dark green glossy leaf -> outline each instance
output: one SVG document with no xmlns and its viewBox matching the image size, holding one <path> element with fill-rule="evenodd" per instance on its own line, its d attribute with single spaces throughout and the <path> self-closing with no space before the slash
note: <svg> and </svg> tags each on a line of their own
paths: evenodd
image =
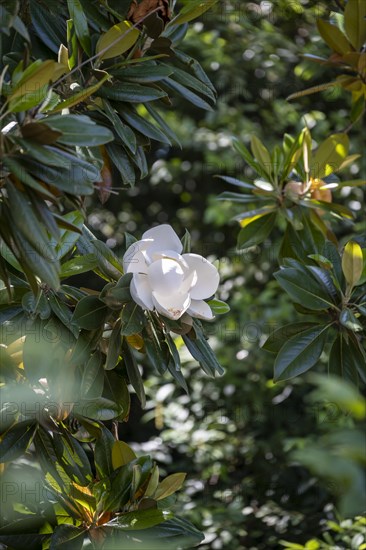
<svg viewBox="0 0 366 550">
<path fill-rule="evenodd" d="M 116 511 L 122 508 L 129 500 L 132 480 L 132 471 L 129 463 L 126 465 L 121 467 L 114 471 L 110 477 L 110 485 L 108 493 L 106 495 L 103 505 L 103 509 L 109 511 Z"/>
<path fill-rule="evenodd" d="M 317 363 L 324 348 L 327 340 L 329 325 L 322 325 L 313 327 L 291 337 L 284 345 L 277 356 L 274 366 L 274 378 L 276 381 L 289 379 L 299 375 L 307 371 Z"/>
<path fill-rule="evenodd" d="M 144 103 L 150 101 L 154 101 L 163 97 L 166 97 L 167 93 L 159 89 L 137 84 L 121 83 L 116 82 L 113 86 L 108 87 L 104 86 L 98 90 L 98 94 L 100 97 L 110 99 L 115 101 L 133 103 Z"/>
<path fill-rule="evenodd" d="M 97 398 L 87 399 L 82 399 L 74 405 L 73 413 L 80 416 L 86 416 L 84 417 L 104 422 L 105 421 L 112 420 L 118 418 L 123 411 L 122 411 L 120 406 L 114 402 L 108 399 L 101 397 Z"/>
<path fill-rule="evenodd" d="M 337 375 L 346 379 L 353 383 L 357 383 L 359 376 L 365 383 L 366 379 L 366 374 L 365 359 L 359 350 L 357 345 L 352 341 L 347 342 L 343 336 L 339 334 L 334 342 L 329 355 L 328 368 L 329 372 Z"/>
<path fill-rule="evenodd" d="M 131 81 L 129 82 L 144 83 L 157 82 L 170 75 L 174 72 L 174 69 L 165 65 L 159 65 L 154 62 L 146 62 L 146 61 L 141 64 L 130 67 L 128 66 L 120 68 L 122 69 L 113 70 L 113 75 L 120 77 L 121 79 Z"/>
<path fill-rule="evenodd" d="M 62 136 L 58 137 L 59 142 L 67 145 L 86 146 L 93 146 L 102 145 L 113 140 L 113 135 L 111 131 L 104 127 L 96 124 L 91 118 L 85 115 L 74 115 L 52 115 L 47 117 L 47 126 L 57 131 L 62 132 Z"/>
<path fill-rule="evenodd" d="M 114 130 L 119 137 L 123 143 L 131 152 L 133 155 L 136 151 L 136 147 L 137 147 L 135 134 L 134 133 L 129 126 L 126 125 L 122 122 L 120 117 L 108 101 L 103 99 L 104 113 L 108 118 L 112 124 Z"/>
<path fill-rule="evenodd" d="M 17 160 L 13 158 L 4 157 L 3 161 L 5 166 L 27 186 L 42 194 L 52 200 L 54 200 L 54 195 L 50 192 L 29 174 L 25 171 L 23 166 L 17 162 Z"/>
<path fill-rule="evenodd" d="M 37 454 L 37 458 L 41 465 L 42 469 L 45 473 L 50 472 L 60 486 L 67 490 L 66 485 L 56 469 L 56 466 L 58 461 L 53 439 L 50 435 L 44 428 L 40 426 L 37 431 L 34 439 L 34 443 Z"/>
<path fill-rule="evenodd" d="M 242 228 L 238 236 L 238 248 L 242 248 L 257 245 L 264 241 L 270 234 L 274 226 L 277 216 L 276 212 L 259 217 Z"/>
<path fill-rule="evenodd" d="M 60 277 L 65 278 L 73 276 L 94 270 L 98 266 L 96 258 L 94 254 L 88 254 L 84 256 L 77 256 L 66 262 L 61 266 Z"/>
<path fill-rule="evenodd" d="M 123 359 L 129 381 L 136 393 L 136 394 L 140 401 L 142 408 L 144 408 L 146 404 L 146 398 L 144 389 L 143 382 L 136 360 L 131 349 L 125 339 L 123 342 Z"/>
<path fill-rule="evenodd" d="M 49 303 L 43 292 L 37 298 L 32 292 L 28 292 L 22 296 L 22 306 L 25 311 L 31 316 L 35 315 L 39 315 L 41 319 L 46 319 L 50 316 L 51 312 L 51 308 Z"/>
<path fill-rule="evenodd" d="M 78 334 L 78 328 L 72 324 L 72 313 L 68 306 L 64 303 L 58 294 L 50 294 L 48 297 L 49 303 L 53 313 L 76 338 Z"/>
<path fill-rule="evenodd" d="M 24 550 L 25 548 L 28 550 L 37 550 L 46 542 L 50 535 L 46 534 L 32 533 L 6 534 L 2 534 L 0 530 L 0 543 L 4 544 L 7 548 L 11 548 L 15 550 Z M 18 520 L 12 525 L 14 532 L 21 527 L 20 521 Z"/>
<path fill-rule="evenodd" d="M 292 323 L 279 328 L 275 330 L 269 335 L 267 339 L 262 346 L 264 350 L 274 353 L 278 353 L 283 345 L 287 342 L 288 339 L 295 335 L 305 331 L 316 326 L 316 323 L 304 322 L 298 323 Z"/>
<path fill-rule="evenodd" d="M 71 321 L 81 328 L 91 330 L 102 327 L 108 313 L 108 309 L 106 305 L 98 299 L 98 297 L 91 295 L 84 298 L 77 304 Z"/>
<path fill-rule="evenodd" d="M 141 116 L 139 116 L 132 108 L 123 106 L 119 107 L 119 111 L 121 115 L 127 123 L 138 131 L 143 135 L 160 142 L 171 144 L 169 138 L 160 130 L 150 122 Z"/>
<path fill-rule="evenodd" d="M 103 242 L 96 239 L 91 241 L 94 248 L 97 252 L 96 253 L 98 259 L 101 257 L 109 263 L 115 270 L 119 275 L 123 273 L 123 268 L 122 263 L 113 251 Z"/>
<path fill-rule="evenodd" d="M 32 0 L 30 4 L 31 19 L 38 36 L 53 52 L 57 54 L 59 49 L 60 44 L 64 42 L 66 35 L 66 27 L 64 19 L 53 14 L 44 8 L 42 6 L 37 0 Z"/>
<path fill-rule="evenodd" d="M 162 375 L 167 369 L 169 361 L 169 354 L 167 346 L 164 342 L 164 337 L 162 333 L 158 335 L 156 331 L 154 326 L 149 322 L 144 329 L 143 334 L 144 342 L 144 346 L 146 354 L 150 363 L 156 371 L 158 373 Z"/>
<path fill-rule="evenodd" d="M 0 463 L 12 461 L 25 453 L 34 435 L 36 428 L 36 423 L 32 420 L 28 421 L 21 422 L 10 428 L 2 437 L 0 444 Z"/>
<path fill-rule="evenodd" d="M 182 97 L 194 105 L 200 108 L 209 111 L 213 111 L 212 106 L 208 102 L 204 100 L 199 96 L 178 82 L 169 77 L 166 77 L 163 82 L 165 87 L 169 88 L 168 89 L 176 92 Z"/>
<path fill-rule="evenodd" d="M 105 370 L 111 370 L 115 368 L 118 362 L 121 353 L 122 341 L 120 320 L 118 320 L 115 325 L 111 333 L 108 343 L 108 348 L 106 361 L 104 366 Z"/>
<path fill-rule="evenodd" d="M 99 478 L 109 477 L 114 471 L 112 463 L 112 448 L 115 440 L 110 431 L 101 424 L 101 431 L 100 435 L 97 440 L 95 446 L 94 459 L 95 465 Z"/>
<path fill-rule="evenodd" d="M 95 254 L 98 262 L 98 269 L 97 273 L 107 280 L 119 280 L 122 270 L 121 264 L 112 251 L 105 243 L 98 241 L 89 229 L 83 224 L 82 231 L 82 235 L 76 243 L 78 251 L 82 254 Z"/>
<path fill-rule="evenodd" d="M 120 414 L 117 420 L 121 421 L 128 418 L 130 410 L 130 395 L 127 384 L 124 378 L 115 372 L 108 372 L 105 376 L 105 396 L 109 399 L 118 404 L 120 410 Z"/>
<path fill-rule="evenodd" d="M 49 166 L 40 164 L 32 158 L 22 158 L 22 165 L 23 169 L 27 169 L 32 175 L 38 178 L 42 181 L 70 194 L 79 195 L 89 195 L 93 193 L 95 184 L 100 180 L 100 172 L 95 166 L 67 153 L 63 153 L 70 163 L 67 169 L 60 167 Z"/>
<path fill-rule="evenodd" d="M 50 542 L 50 550 L 63 550 L 67 548 L 69 550 L 81 550 L 83 546 L 84 539 L 86 535 L 86 530 L 80 527 L 76 527 L 72 525 L 64 524 L 56 527 L 52 535 Z"/>
<path fill-rule="evenodd" d="M 188 395 L 188 387 L 183 375 L 181 371 L 181 365 L 179 353 L 177 349 L 174 341 L 172 337 L 168 334 L 166 334 L 165 339 L 167 345 L 171 356 L 168 362 L 168 369 L 170 373 L 171 373 L 173 377 L 184 390 Z"/>
<path fill-rule="evenodd" d="M 323 310 L 334 307 L 334 304 L 330 296 L 327 296 L 319 285 L 310 275 L 306 275 L 303 271 L 293 267 L 288 267 L 282 269 L 274 274 L 275 278 L 281 286 L 290 296 L 297 303 L 305 305 L 308 309 L 319 310 Z"/>
<path fill-rule="evenodd" d="M 320 267 L 316 266 L 306 266 L 307 271 L 311 273 L 316 280 L 322 285 L 323 291 L 327 293 L 331 297 L 335 303 L 340 297 L 334 284 L 333 280 L 329 271 Z"/>
<path fill-rule="evenodd" d="M 22 266 L 22 272 L 24 272 L 31 286 L 33 291 L 37 292 L 37 283 L 34 289 L 34 275 L 38 275 L 40 277 L 41 281 L 49 285 L 52 289 L 57 290 L 59 287 L 59 279 L 58 275 L 59 267 L 59 262 L 54 259 L 50 262 L 50 257 L 46 259 L 35 250 L 14 227 L 12 232 L 12 236 L 16 245 L 17 250 L 19 254 L 17 256 Z"/>
<path fill-rule="evenodd" d="M 88 361 L 83 371 L 83 374 L 81 384 L 80 394 L 83 399 L 88 399 L 97 398 L 101 397 L 103 390 L 104 376 L 103 363 L 103 359 L 102 355 L 99 351 L 95 351 Z"/>
<path fill-rule="evenodd" d="M 150 115 L 158 124 L 163 132 L 170 142 L 175 143 L 181 148 L 182 148 L 180 141 L 175 133 L 165 121 L 161 115 L 157 111 L 154 104 L 154 108 L 150 103 L 146 103 L 145 107 L 147 111 Z"/>
<path fill-rule="evenodd" d="M 213 351 L 209 345 L 202 330 L 201 325 L 198 321 L 194 321 L 194 330 L 196 335 L 196 339 L 187 334 L 183 334 L 182 337 L 192 357 L 198 361 L 206 373 L 214 377 L 216 373 L 223 374 L 224 370 L 219 363 Z"/>
<path fill-rule="evenodd" d="M 77 37 L 85 52 L 90 56 L 91 54 L 91 44 L 89 32 L 87 19 L 83 10 L 81 3 L 77 0 L 69 0 L 67 1 L 70 17 L 73 21 Z"/>
<path fill-rule="evenodd" d="M 123 183 L 132 187 L 135 185 L 136 178 L 135 175 L 135 169 L 126 152 L 123 151 L 120 147 L 115 144 L 107 144 L 106 147 L 108 153 L 113 163 L 121 174 Z"/>
<path fill-rule="evenodd" d="M 177 82 L 188 88 L 197 92 L 205 96 L 213 103 L 215 102 L 216 98 L 214 93 L 210 87 L 200 80 L 193 76 L 187 72 L 182 70 L 175 67 L 174 69 L 174 73 L 172 77 Z"/>
<path fill-rule="evenodd" d="M 140 171 L 140 179 L 146 178 L 149 173 L 149 170 L 145 153 L 144 149 L 142 146 L 138 146 L 137 149 L 136 154 L 133 156 L 130 155 L 130 158 L 138 168 Z"/>
<path fill-rule="evenodd" d="M 121 315 L 121 334 L 125 336 L 129 336 L 135 334 L 137 334 L 141 332 L 146 323 L 146 319 L 142 309 L 136 303 L 132 302 L 126 304 L 123 308 Z"/>
<path fill-rule="evenodd" d="M 38 253 L 52 262 L 54 255 L 52 250 L 48 242 L 48 236 L 43 225 L 38 219 L 31 205 L 28 195 L 16 189 L 10 182 L 7 187 L 8 197 L 11 210 L 18 214 L 13 218 L 13 222 L 17 227 L 25 239 L 36 249 Z M 33 228 L 30 232 L 29 228 Z"/>
</svg>

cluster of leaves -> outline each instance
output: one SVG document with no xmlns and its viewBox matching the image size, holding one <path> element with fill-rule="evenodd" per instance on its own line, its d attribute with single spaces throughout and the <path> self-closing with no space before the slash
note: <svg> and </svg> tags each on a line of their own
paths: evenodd
<svg viewBox="0 0 366 550">
<path fill-rule="evenodd" d="M 173 502 L 172 495 L 182 485 L 184 474 L 175 474 L 159 483 L 159 470 L 148 456 L 137 458 L 129 447 L 118 440 L 118 425 L 130 416 L 130 385 L 144 407 L 146 399 L 140 363 L 145 356 L 160 376 L 168 372 L 187 390 L 173 333 L 181 334 L 190 352 L 209 376 L 223 371 L 208 344 L 201 324 L 188 316 L 175 323 L 153 312 L 148 314 L 133 302 L 129 290 L 132 275 L 124 274 L 122 262 L 103 242 L 97 240 L 84 225 L 85 199 L 98 189 L 101 202 L 105 202 L 115 188 L 134 185 L 137 171 L 142 179 L 148 172 L 145 154 L 153 140 L 168 144 L 178 141 L 159 110 L 172 104 L 171 95 L 180 95 L 199 108 L 211 109 L 215 101 L 215 90 L 198 62 L 177 49 L 190 21 L 203 13 L 216 2 L 187 2 L 176 16 L 172 15 L 173 2 L 87 2 L 80 0 L 53 2 L 30 0 L 26 2 L 3 1 L 0 7 L 2 31 L 0 92 L 3 100 L 1 111 L 0 256 L 1 391 L 0 464 L 6 475 L 12 461 L 35 455 L 52 495 L 53 511 L 38 515 L 40 506 L 47 506 L 47 497 L 33 508 L 17 501 L 1 523 L 0 541 L 12 548 L 71 548 L 81 548 L 88 538 L 95 547 L 114 547 L 123 541 L 133 547 L 194 546 L 202 537 L 190 523 L 173 517 L 167 509 Z M 69 277 L 86 273 L 96 275 L 98 290 L 70 284 Z M 105 421 L 115 424 L 115 436 L 104 425 Z M 219 313 L 223 304 L 213 301 L 210 306 Z M 125 249 L 135 241 L 126 234 Z M 183 243 L 189 247 L 188 234 Z"/>
<path fill-rule="evenodd" d="M 350 166 L 360 155 L 349 155 L 349 139 L 346 133 L 334 134 L 325 140 L 313 151 L 310 131 L 306 128 L 295 138 L 286 134 L 281 148 L 276 146 L 271 153 L 255 135 L 251 141 L 251 154 L 244 144 L 235 138 L 234 147 L 259 178 L 250 183 L 228 176 L 218 176 L 225 181 L 240 188 L 242 193 L 224 192 L 217 199 L 258 207 L 239 214 L 235 217 L 242 227 L 238 237 L 238 248 L 247 248 L 260 244 L 269 237 L 277 225 L 285 229 L 278 255 L 281 269 L 274 275 L 277 281 L 295 303 L 297 311 L 302 314 L 316 316 L 317 322 L 306 321 L 280 328 L 266 341 L 265 348 L 278 354 L 274 366 L 274 380 L 283 380 L 303 373 L 315 365 L 330 342 L 329 371 L 356 380 L 366 381 L 365 316 L 366 289 L 365 282 L 366 258 L 364 238 L 358 237 L 359 243 L 351 241 L 347 244 L 341 258 L 339 250 L 339 244 L 330 224 L 331 218 L 353 220 L 353 212 L 343 205 L 333 202 L 332 188 L 364 186 L 366 182 L 362 179 L 340 181 L 336 173 Z"/>
<path fill-rule="evenodd" d="M 365 185 L 365 181 L 361 179 L 340 181 L 336 173 L 345 169 L 361 155 L 349 155 L 349 139 L 346 133 L 334 134 L 324 140 L 313 152 L 311 132 L 306 128 L 295 138 L 288 134 L 284 136 L 282 147 L 276 146 L 271 153 L 257 137 L 253 136 L 251 142 L 251 152 L 236 138 L 233 143 L 236 151 L 259 177 L 252 182 L 245 182 L 230 176 L 218 176 L 225 181 L 240 188 L 241 193 L 225 192 L 218 197 L 219 200 L 228 200 L 240 204 L 254 204 L 258 207 L 235 216 L 242 228 L 238 237 L 238 248 L 244 248 L 260 244 L 269 236 L 278 221 L 290 226 L 297 232 L 307 226 L 310 231 L 319 230 L 329 239 L 336 243 L 336 239 L 325 219 L 326 213 L 331 217 L 353 220 L 353 212 L 341 204 L 333 203 L 332 189 Z"/>
<path fill-rule="evenodd" d="M 305 54 L 304 58 L 322 65 L 342 70 L 342 74 L 332 81 L 290 95 L 288 99 L 293 99 L 338 86 L 350 92 L 352 96 L 351 123 L 354 123 L 362 117 L 365 111 L 366 89 L 366 54 L 365 50 L 366 38 L 366 6 L 364 0 L 349 0 L 345 2 L 336 3 L 342 12 L 334 15 L 335 23 L 318 19 L 317 24 L 319 33 L 323 39 L 332 51 L 331 56 L 327 59 L 317 55 Z"/>
<path fill-rule="evenodd" d="M 2 160 L 1 183 L 1 238 L 20 262 L 34 291 L 36 287 L 35 274 L 53 288 L 57 288 L 59 262 L 48 245 L 48 233 L 57 241 L 66 223 L 59 218 L 60 212 L 71 205 L 83 211 L 83 198 L 98 189 L 103 203 L 114 189 L 134 185 L 137 171 L 142 179 L 148 173 L 145 151 L 150 147 L 151 139 L 167 144 L 179 141 L 164 120 L 160 108 L 172 105 L 172 95 L 179 95 L 199 108 L 212 109 L 216 97 L 214 89 L 199 63 L 178 49 L 187 29 L 187 22 L 200 15 L 216 2 L 192 2 L 171 20 L 170 2 L 160 3 L 142 2 L 137 7 L 131 2 L 100 2 L 96 5 L 77 0 L 45 3 L 38 0 L 30 0 L 24 3 L 10 1 L 1 3 L 3 28 L 0 91 L 3 101 L 1 113 L 2 128 L 0 146 Z M 2 279 L 6 277 L 7 265 L 1 260 Z M 12 223 L 13 211 L 19 211 L 19 219 Z"/>
<path fill-rule="evenodd" d="M 313 253 L 301 260 L 290 257 L 283 259 L 281 269 L 274 275 L 277 281 L 295 303 L 298 313 L 316 316 L 317 322 L 302 322 L 284 326 L 273 333 L 264 344 L 264 348 L 277 354 L 274 366 L 274 376 L 276 380 L 284 380 L 305 372 L 317 363 L 328 342 L 332 343 L 329 355 L 328 371 L 352 380 L 366 382 L 366 350 L 365 346 L 366 326 L 366 250 L 362 250 L 358 243 L 350 241 L 345 247 L 341 258 L 335 245 L 328 241 L 323 243 L 323 250 L 316 247 Z"/>
<path fill-rule="evenodd" d="M 0 528 L 0 541 L 12 548 L 23 548 L 27 540 L 31 548 L 69 548 L 82 549 L 86 540 L 91 540 L 97 547 L 121 544 L 134 548 L 150 540 L 169 537 L 171 544 L 195 544 L 202 539 L 201 534 L 189 523 L 174 517 L 168 508 L 175 502 L 174 493 L 181 488 L 185 475 L 181 473 L 172 474 L 159 482 L 159 469 L 149 456 L 137 456 L 125 442 L 116 440 L 101 422 L 83 419 L 78 425 L 78 430 L 71 436 L 64 424 L 60 423 L 57 431 L 51 435 L 44 427 L 29 420 L 8 431 L 1 443 L 2 458 L 8 461 L 16 459 L 32 441 L 43 469 L 45 485 L 41 493 L 42 497 L 33 509 L 32 503 L 23 502 L 24 509 L 11 522 Z M 91 462 L 82 445 L 84 442 L 95 443 Z M 28 516 L 37 512 L 37 522 L 30 522 Z M 153 529 L 164 521 L 164 527 Z M 27 504 L 28 514 L 24 511 Z"/>
<path fill-rule="evenodd" d="M 1 315 L 2 337 L 1 353 L 2 369 L 1 375 L 3 407 L 1 421 L 0 463 L 7 463 L 25 454 L 32 442 L 41 465 L 47 475 L 51 466 L 62 461 L 70 454 L 69 474 L 72 463 L 89 464 L 80 443 L 91 442 L 97 452 L 101 432 L 106 436 L 99 421 L 127 422 L 130 410 L 129 383 L 144 407 L 146 402 L 143 378 L 138 364 L 146 357 L 160 377 L 168 371 L 184 389 L 188 391 L 181 369 L 180 357 L 172 332 L 180 334 L 193 358 L 198 361 L 206 374 L 213 376 L 222 369 L 206 340 L 201 323 L 187 316 L 178 321 L 171 321 L 154 312 L 145 313 L 132 299 L 130 293 L 131 274 L 123 274 L 122 263 L 104 243 L 95 239 L 85 227 L 78 212 L 71 212 L 64 217 L 78 225 L 83 232 L 81 236 L 69 230 L 64 230 L 57 247 L 61 264 L 61 287 L 56 291 L 41 283 L 36 296 L 32 291 L 14 257 L 9 258 L 14 271 L 10 276 L 11 304 L 8 304 L 8 290 L 3 283 L 1 291 Z M 63 282 L 71 276 L 92 270 L 106 282 L 101 291 L 85 288 L 81 289 Z M 94 523 L 96 514 L 102 515 L 110 509 L 105 507 L 105 490 L 121 487 L 119 481 L 116 486 L 110 481 L 93 505 L 87 500 Z M 147 513 L 148 522 L 157 523 L 170 517 L 161 512 Z M 108 449 L 101 447 L 98 458 L 109 464 Z M 69 536 L 85 536 L 81 526 L 78 531 L 72 528 Z M 87 521 L 78 506 L 70 506 L 73 511 L 78 510 L 79 520 Z M 139 522 L 134 515 L 129 528 L 139 529 Z M 133 463 L 120 475 L 133 476 Z M 222 308 L 222 302 L 212 301 L 212 307 L 218 311 Z M 65 495 L 65 485 L 59 487 L 59 496 Z M 81 492 L 91 491 L 90 498 L 97 499 L 91 487 Z M 143 475 L 141 483 L 145 483 L 151 467 Z M 68 520 L 64 516 L 63 523 L 73 523 L 71 514 Z M 85 487 L 80 479 L 71 477 L 80 486 Z M 61 536 L 66 536 L 66 526 L 62 525 Z M 182 524 L 181 532 L 187 527 L 189 532 L 195 530 Z M 96 462 L 97 479 L 102 481 Z M 24 541 L 21 537 L 18 542 L 23 548 Z M 132 481 L 127 476 L 128 490 Z M 126 240 L 133 241 L 132 236 L 126 235 Z M 121 511 L 121 503 L 113 511 Z M 110 433 L 108 443 L 115 438 Z M 95 483 L 95 479 L 88 479 L 88 483 Z M 143 468 L 145 463 L 136 462 Z"/>
</svg>

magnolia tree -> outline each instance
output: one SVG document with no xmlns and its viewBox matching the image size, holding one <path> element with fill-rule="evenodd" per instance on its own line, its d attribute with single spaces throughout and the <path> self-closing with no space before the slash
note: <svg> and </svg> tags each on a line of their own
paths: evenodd
<svg viewBox="0 0 366 550">
<path fill-rule="evenodd" d="M 104 205 L 121 188 L 131 186 L 150 173 L 145 156 L 152 140 L 168 144 L 180 142 L 163 117 L 177 96 L 206 111 L 214 108 L 216 92 L 199 63 L 179 49 L 191 20 L 203 15 L 217 1 L 122 0 L 12 1 L 1 1 L 1 106 L 0 269 L 1 377 L 0 458 L 3 475 L 3 512 L 0 540 L 7 548 L 191 548 L 204 539 L 199 529 L 170 511 L 186 474 L 178 472 L 162 479 L 153 456 L 139 456 L 119 437 L 129 417 L 132 391 L 145 407 L 144 372 L 139 364 L 144 361 L 161 376 L 168 375 L 187 391 L 176 342 L 177 334 L 208 377 L 224 373 L 205 337 L 204 323 L 229 310 L 225 303 L 214 299 L 220 281 L 216 266 L 191 250 L 190 233 L 179 237 L 169 224 L 157 226 L 135 237 L 125 232 L 124 253 L 117 255 L 84 225 L 89 196 L 96 192 Z M 274 379 L 281 380 L 298 375 L 315 366 L 323 352 L 329 353 L 329 370 L 365 383 L 366 278 L 364 237 L 355 235 L 343 249 L 332 230 L 332 218 L 352 219 L 354 213 L 336 201 L 337 188 L 364 185 L 364 180 L 341 180 L 338 174 L 357 161 L 358 154 L 349 154 L 349 130 L 363 114 L 365 101 L 365 1 L 351 0 L 341 6 L 337 19 L 344 31 L 332 22 L 319 21 L 319 32 L 334 51 L 327 62 L 346 72 L 336 82 L 354 95 L 350 127 L 315 144 L 307 127 L 297 136 L 288 135 L 271 152 L 254 136 L 251 141 L 251 152 L 237 139 L 233 146 L 253 171 L 252 182 L 221 175 L 226 182 L 238 186 L 240 192 L 226 192 L 218 198 L 249 206 L 237 218 L 241 227 L 237 245 L 243 249 L 262 243 L 275 227 L 284 231 L 275 278 L 306 320 L 277 330 L 264 345 L 274 355 Z M 92 272 L 93 288 L 79 287 L 76 276 Z M 24 500 L 24 492 L 33 491 L 35 498 Z"/>
</svg>

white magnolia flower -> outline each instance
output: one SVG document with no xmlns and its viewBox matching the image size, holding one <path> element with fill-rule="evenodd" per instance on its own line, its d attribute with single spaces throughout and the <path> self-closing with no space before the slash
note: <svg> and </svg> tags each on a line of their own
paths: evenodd
<svg viewBox="0 0 366 550">
<path fill-rule="evenodd" d="M 179 319 L 185 312 L 194 317 L 208 320 L 214 318 L 211 309 L 204 300 L 215 294 L 219 283 L 219 275 L 217 269 L 207 260 L 200 255 L 191 253 L 181 254 L 183 249 L 182 243 L 170 225 L 164 224 L 146 231 L 140 240 L 131 245 L 126 252 L 123 259 L 125 273 L 133 273 L 130 289 L 133 300 L 145 310 L 156 310 L 163 315 L 174 320 Z"/>
</svg>

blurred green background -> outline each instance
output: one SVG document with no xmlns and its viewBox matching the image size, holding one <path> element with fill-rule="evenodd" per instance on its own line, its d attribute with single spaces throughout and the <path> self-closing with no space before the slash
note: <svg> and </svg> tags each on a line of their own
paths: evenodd
<svg viewBox="0 0 366 550">
<path fill-rule="evenodd" d="M 194 251 L 217 261 L 221 276 L 220 298 L 229 302 L 232 312 L 206 328 L 213 346 L 227 373 L 221 378 L 210 380 L 187 357 L 182 366 L 190 389 L 189 397 L 169 379 L 158 377 L 145 367 L 149 399 L 145 412 L 134 402 L 130 421 L 120 433 L 121 438 L 132 443 L 135 449 L 151 453 L 166 472 L 188 471 L 188 480 L 176 506 L 207 534 L 202 549 L 280 549 L 289 540 L 287 548 L 366 548 L 363 519 L 350 519 L 366 508 L 365 481 L 365 439 L 362 427 L 366 404 L 358 390 L 334 379 L 313 375 L 274 385 L 272 381 L 273 356 L 259 348 L 273 329 L 297 319 L 295 309 L 271 276 L 277 267 L 275 251 L 281 236 L 280 231 L 258 248 L 236 250 L 237 224 L 229 220 L 237 212 L 232 204 L 216 201 L 216 196 L 227 188 L 215 174 L 236 176 L 244 180 L 252 175 L 231 148 L 231 135 L 239 136 L 247 145 L 254 133 L 270 147 L 281 141 L 284 132 L 297 133 L 306 123 L 315 139 L 325 139 L 329 134 L 342 131 L 349 123 L 350 96 L 335 89 L 288 102 L 287 95 L 334 78 L 334 71 L 301 59 L 304 52 L 327 56 L 329 52 L 317 33 L 315 19 L 328 16 L 337 3 L 306 0 L 278 0 L 270 2 L 223 1 L 191 26 L 183 49 L 200 61 L 219 92 L 216 110 L 206 113 L 182 101 L 176 101 L 165 117 L 181 140 L 182 148 L 158 145 L 149 152 L 151 175 L 132 189 L 122 189 L 103 206 L 95 200 L 89 204 L 89 224 L 94 233 L 118 253 L 122 248 L 125 230 L 139 238 L 144 231 L 156 223 L 170 223 L 182 237 L 186 226 L 191 231 Z M 364 190 L 344 188 L 335 198 L 356 211 L 356 225 L 342 221 L 334 228 L 342 243 L 355 231 L 364 231 L 366 227 L 363 210 Z M 351 153 L 362 152 L 364 145 L 360 123 L 351 130 Z M 365 158 L 350 168 L 352 177 L 365 177 Z"/>
</svg>

